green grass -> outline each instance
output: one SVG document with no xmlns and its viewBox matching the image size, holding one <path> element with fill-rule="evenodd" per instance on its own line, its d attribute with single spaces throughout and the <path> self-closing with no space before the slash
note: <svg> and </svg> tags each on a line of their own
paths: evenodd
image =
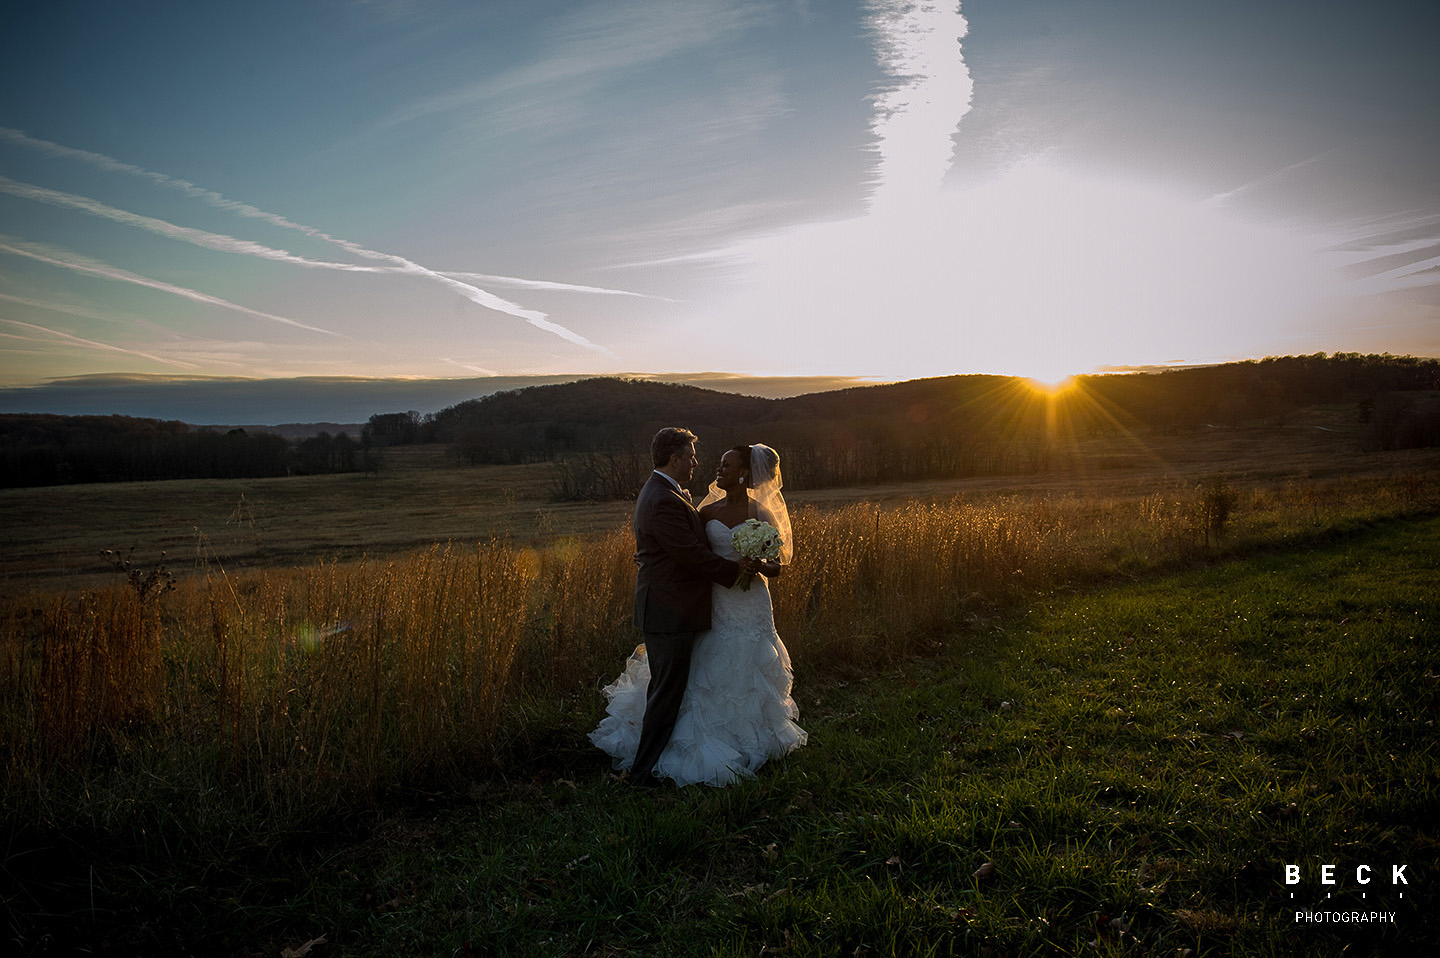
<svg viewBox="0 0 1440 958">
<path fill-rule="evenodd" d="M 1266 552 L 1132 584 L 1031 596 L 1024 606 L 946 633 L 933 655 L 846 680 L 799 674 L 795 691 L 811 744 L 739 787 L 638 794 L 611 780 L 605 760 L 583 737 L 602 711 L 599 694 L 533 705 L 500 773 L 462 794 L 397 796 L 381 810 L 279 836 L 158 833 L 121 839 L 102 830 L 8 850 L 4 891 L 12 938 L 36 951 L 76 944 L 122 952 L 274 955 L 324 936 L 312 955 L 1060 955 L 1417 954 L 1440 936 L 1427 885 L 1440 870 L 1440 753 L 1433 721 L 1440 692 L 1436 583 L 1440 580 L 1440 517 L 1362 525 L 1323 543 Z M 1318 865 L 1341 865 L 1332 906 L 1396 911 L 1396 925 L 1296 925 L 1293 909 L 1323 902 Z M 1388 884 L 1390 864 L 1406 864 L 1411 883 L 1403 900 Z M 1376 867 L 1367 895 L 1349 879 L 1358 863 Z M 1290 862 L 1306 869 L 1307 883 L 1287 889 L 1281 871 Z"/>
</svg>

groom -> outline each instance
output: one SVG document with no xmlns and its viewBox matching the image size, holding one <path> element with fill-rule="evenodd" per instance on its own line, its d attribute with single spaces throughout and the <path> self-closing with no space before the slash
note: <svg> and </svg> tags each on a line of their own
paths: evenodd
<svg viewBox="0 0 1440 958">
<path fill-rule="evenodd" d="M 696 468 L 695 435 L 686 429 L 669 427 L 659 430 L 651 444 L 654 471 L 638 495 L 633 519 L 638 569 L 635 594 L 635 623 L 643 633 L 650 674 L 644 718 L 629 781 L 636 786 L 659 786 L 653 768 L 671 738 L 688 680 L 692 648 L 697 634 L 711 628 L 711 582 L 730 587 L 744 568 L 756 560 L 741 558 L 740 563 L 717 556 L 709 548 L 702 522 L 684 487 Z"/>
</svg>

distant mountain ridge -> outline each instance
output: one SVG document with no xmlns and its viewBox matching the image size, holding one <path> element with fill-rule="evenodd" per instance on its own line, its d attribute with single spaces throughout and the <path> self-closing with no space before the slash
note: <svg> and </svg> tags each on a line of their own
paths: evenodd
<svg viewBox="0 0 1440 958">
<path fill-rule="evenodd" d="M 746 428 L 779 427 L 786 435 L 822 422 L 888 419 L 899 409 L 902 419 L 950 414 L 957 408 L 981 402 L 987 394 L 1017 382 L 1011 376 L 968 375 L 853 387 L 778 399 L 722 393 L 690 385 L 604 377 L 496 393 L 449 407 L 434 415 L 435 439 L 462 445 L 465 456 L 480 461 L 492 461 L 496 454 L 512 461 L 536 456 L 527 446 L 538 438 L 569 449 L 600 449 L 631 446 L 638 436 L 647 443 L 652 432 L 666 424 L 731 435 Z"/>
<path fill-rule="evenodd" d="M 1067 438 L 1149 430 L 1168 432 L 1262 422 L 1281 424 L 1299 409 L 1318 404 L 1351 403 L 1368 448 L 1378 450 L 1440 445 L 1440 361 L 1410 357 L 1315 354 L 1157 372 L 1078 377 L 1073 388 L 1052 393 L 1016 377 L 964 375 L 841 388 L 782 397 L 747 395 L 681 383 L 609 377 L 525 386 L 463 399 L 434 413 L 372 410 L 363 426 L 333 422 L 280 427 L 192 428 L 183 422 L 116 415 L 68 417 L 46 414 L 0 414 L 0 461 L 5 485 L 189 476 L 255 475 L 262 459 L 269 474 L 379 469 L 385 446 L 419 442 L 444 443 L 454 458 L 475 463 L 555 462 L 557 498 L 604 498 L 631 494 L 649 465 L 649 438 L 665 424 L 696 430 L 711 458 L 731 444 L 761 441 L 785 450 L 786 484 L 798 488 L 1045 471 L 1064 467 Z"/>
<path fill-rule="evenodd" d="M 1440 402 L 1409 403 L 1393 394 L 1440 389 L 1440 361 L 1407 357 L 1316 354 L 1157 372 L 1078 377 L 1072 389 L 1053 393 L 1015 377 L 965 375 L 856 387 L 784 398 L 744 397 L 682 385 L 600 378 L 498 393 L 447 407 L 425 421 L 424 439 L 446 443 L 454 456 L 475 463 L 559 462 L 564 470 L 558 497 L 603 498 L 633 490 L 637 473 L 648 471 L 648 441 L 660 426 L 679 425 L 695 430 L 711 457 L 733 443 L 762 441 L 786 450 L 786 478 L 796 488 L 1044 471 L 1061 466 L 1064 437 L 1153 430 L 1170 432 L 1267 420 L 1278 424 L 1305 405 L 1353 401 L 1359 422 L 1373 423 L 1370 442 L 1378 449 L 1440 444 Z"/>
<path fill-rule="evenodd" d="M 61 379 L 38 385 L 0 387 L 0 412 L 72 415 L 118 415 L 197 424 L 238 424 L 250 428 L 261 423 L 274 432 L 274 424 L 364 424 L 373 413 L 398 410 L 431 413 L 455 404 L 496 392 L 589 379 L 595 374 L 440 379 L 343 377 L 303 377 L 275 379 L 133 375 L 99 375 Z M 770 396 L 789 396 L 850 386 L 863 381 L 850 377 L 800 376 L 751 377 L 715 372 L 636 375 L 627 378 L 691 384 L 720 391 Z"/>
</svg>

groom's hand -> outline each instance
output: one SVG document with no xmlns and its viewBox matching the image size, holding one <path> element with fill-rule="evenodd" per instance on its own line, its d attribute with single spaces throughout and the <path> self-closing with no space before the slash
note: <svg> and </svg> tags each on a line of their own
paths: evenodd
<svg viewBox="0 0 1440 958">
<path fill-rule="evenodd" d="M 755 575 L 761 573 L 762 563 L 758 559 L 747 557 L 741 557 L 739 560 L 739 566 L 741 571 L 746 574 Z"/>
</svg>

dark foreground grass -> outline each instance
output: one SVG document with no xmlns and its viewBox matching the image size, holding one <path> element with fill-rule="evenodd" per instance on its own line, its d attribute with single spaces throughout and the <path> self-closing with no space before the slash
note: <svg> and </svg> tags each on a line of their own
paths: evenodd
<svg viewBox="0 0 1440 958">
<path fill-rule="evenodd" d="M 1433 720 L 1439 695 L 1440 518 L 1366 527 L 1306 551 L 1274 552 L 1151 581 L 1076 594 L 1054 593 L 949 637 L 933 657 L 848 681 L 797 679 L 797 693 L 811 744 L 737 788 L 637 793 L 614 781 L 583 735 L 600 715 L 600 696 L 535 713 L 511 767 L 520 777 L 479 782 L 468 795 L 415 796 L 365 826 L 316 831 L 221 859 L 183 861 L 161 849 L 88 848 L 84 838 L 6 859 L 10 936 L 35 952 L 82 946 L 112 953 L 379 955 L 1158 955 L 1425 954 L 1440 935 L 1431 883 L 1440 872 L 1440 752 Z M 1297 924 L 1300 911 L 1393 913 L 1393 922 Z M 1301 866 L 1302 883 L 1285 885 L 1285 865 Z M 1336 886 L 1320 884 L 1320 866 L 1335 865 Z M 1370 865 L 1370 885 L 1356 883 L 1359 865 Z M 1409 884 L 1390 884 L 1398 864 Z"/>
</svg>

